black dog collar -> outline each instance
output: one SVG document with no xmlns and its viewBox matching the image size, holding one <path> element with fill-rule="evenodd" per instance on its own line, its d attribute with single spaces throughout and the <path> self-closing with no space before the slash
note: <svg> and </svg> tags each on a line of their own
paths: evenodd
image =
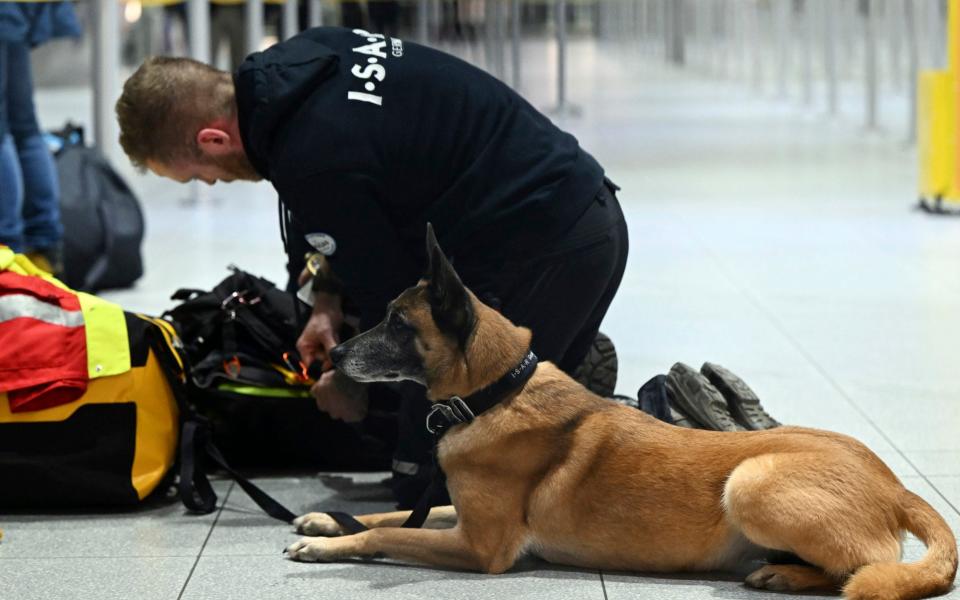
<svg viewBox="0 0 960 600">
<path fill-rule="evenodd" d="M 521 362 L 494 383 L 465 398 L 455 396 L 446 401 L 435 403 L 426 418 L 426 429 L 440 438 L 453 425 L 470 423 L 479 415 L 496 405 L 512 392 L 522 387 L 532 376 L 539 361 L 532 349 L 525 356 Z"/>
</svg>

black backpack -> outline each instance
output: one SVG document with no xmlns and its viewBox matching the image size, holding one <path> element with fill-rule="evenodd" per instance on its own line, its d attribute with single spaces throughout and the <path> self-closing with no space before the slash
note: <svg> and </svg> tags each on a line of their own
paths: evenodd
<svg viewBox="0 0 960 600">
<path fill-rule="evenodd" d="M 82 128 L 68 123 L 62 130 L 53 133 L 53 139 L 60 147 L 54 155 L 59 176 L 61 199 L 61 218 L 64 228 L 64 271 L 62 280 L 73 289 L 94 292 L 105 289 L 130 287 L 143 273 L 141 246 L 144 233 L 144 220 L 138 200 L 128 186 L 98 151 L 84 145 Z"/>
<path fill-rule="evenodd" d="M 186 393 L 195 410 L 210 421 L 213 441 L 232 465 L 247 467 L 304 467 L 330 469 L 375 470 L 389 469 L 392 448 L 396 437 L 396 415 L 383 409 L 369 416 L 362 427 L 333 420 L 318 410 L 309 392 L 311 381 L 295 347 L 301 328 L 293 295 L 278 289 L 269 281 L 231 266 L 233 273 L 211 290 L 180 289 L 171 298 L 182 303 L 163 315 L 173 324 L 182 340 L 190 374 Z"/>
</svg>

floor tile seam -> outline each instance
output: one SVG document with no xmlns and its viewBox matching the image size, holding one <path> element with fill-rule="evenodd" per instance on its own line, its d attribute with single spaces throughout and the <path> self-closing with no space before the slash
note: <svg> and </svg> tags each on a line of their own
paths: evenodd
<svg viewBox="0 0 960 600">
<path fill-rule="evenodd" d="M 277 556 L 277 552 L 270 551 L 272 552 L 260 552 L 238 553 L 204 553 L 201 559 L 216 558 L 264 558 L 266 557 L 273 558 Z"/>
<path fill-rule="evenodd" d="M 600 580 L 602 592 L 603 594 L 604 600 L 609 600 L 608 592 L 606 588 L 604 575 L 602 570 L 598 571 Z"/>
<path fill-rule="evenodd" d="M 181 600 L 191 580 L 196 568 L 211 537 L 218 521 L 235 486 L 235 482 L 232 481 L 217 512 L 217 514 L 208 532 L 200 549 L 197 554 L 188 574 L 177 596 L 177 600 Z"/>
<path fill-rule="evenodd" d="M 195 554 L 131 554 L 128 553 L 120 555 L 91 555 L 87 554 L 47 555 L 30 556 L 0 557 L 0 561 L 33 560 L 53 560 L 76 559 L 92 560 L 135 559 L 141 560 L 156 559 L 181 558 L 195 558 Z"/>
<path fill-rule="evenodd" d="M 919 476 L 925 480 L 948 506 L 960 516 L 960 510 L 906 455 L 882 429 L 836 380 L 788 330 L 772 311 L 736 277 L 722 260 L 704 241 L 699 235 L 693 234 L 693 238 L 714 263 L 726 279 L 737 288 L 747 300 L 787 341 L 841 397 L 850 406 L 882 437 Z"/>
</svg>

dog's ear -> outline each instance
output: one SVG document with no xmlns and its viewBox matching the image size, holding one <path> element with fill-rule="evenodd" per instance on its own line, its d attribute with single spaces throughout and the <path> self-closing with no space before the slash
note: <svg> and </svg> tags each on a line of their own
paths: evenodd
<svg viewBox="0 0 960 600">
<path fill-rule="evenodd" d="M 426 247 L 427 267 L 423 278 L 429 280 L 433 270 L 433 265 L 434 263 L 433 256 L 434 248 L 439 249 L 439 244 L 436 238 L 432 223 L 428 222 L 426 225 Z"/>
<path fill-rule="evenodd" d="M 445 334 L 455 337 L 462 351 L 465 347 L 475 324 L 475 313 L 466 288 L 444 254 L 437 241 L 431 224 L 428 223 L 426 237 L 428 262 L 427 279 L 427 290 L 432 316 L 439 329 Z"/>
</svg>

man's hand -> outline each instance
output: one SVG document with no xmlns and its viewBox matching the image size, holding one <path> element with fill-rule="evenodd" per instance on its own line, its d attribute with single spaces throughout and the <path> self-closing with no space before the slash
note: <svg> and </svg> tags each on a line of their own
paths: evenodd
<svg viewBox="0 0 960 600">
<path fill-rule="evenodd" d="M 318 291 L 314 296 L 314 306 L 310 317 L 296 344 L 297 349 L 301 356 L 303 363 L 308 366 L 316 360 L 321 360 L 323 364 L 323 371 L 329 371 L 333 366 L 328 354 L 339 342 L 339 331 L 343 321 L 343 315 L 339 297 Z"/>
<path fill-rule="evenodd" d="M 316 402 L 317 407 L 334 419 L 342 420 L 348 423 L 359 422 L 366 418 L 369 402 L 365 386 L 351 381 L 337 371 L 332 370 L 324 373 L 321 377 L 312 387 L 310 391 Z"/>
</svg>

